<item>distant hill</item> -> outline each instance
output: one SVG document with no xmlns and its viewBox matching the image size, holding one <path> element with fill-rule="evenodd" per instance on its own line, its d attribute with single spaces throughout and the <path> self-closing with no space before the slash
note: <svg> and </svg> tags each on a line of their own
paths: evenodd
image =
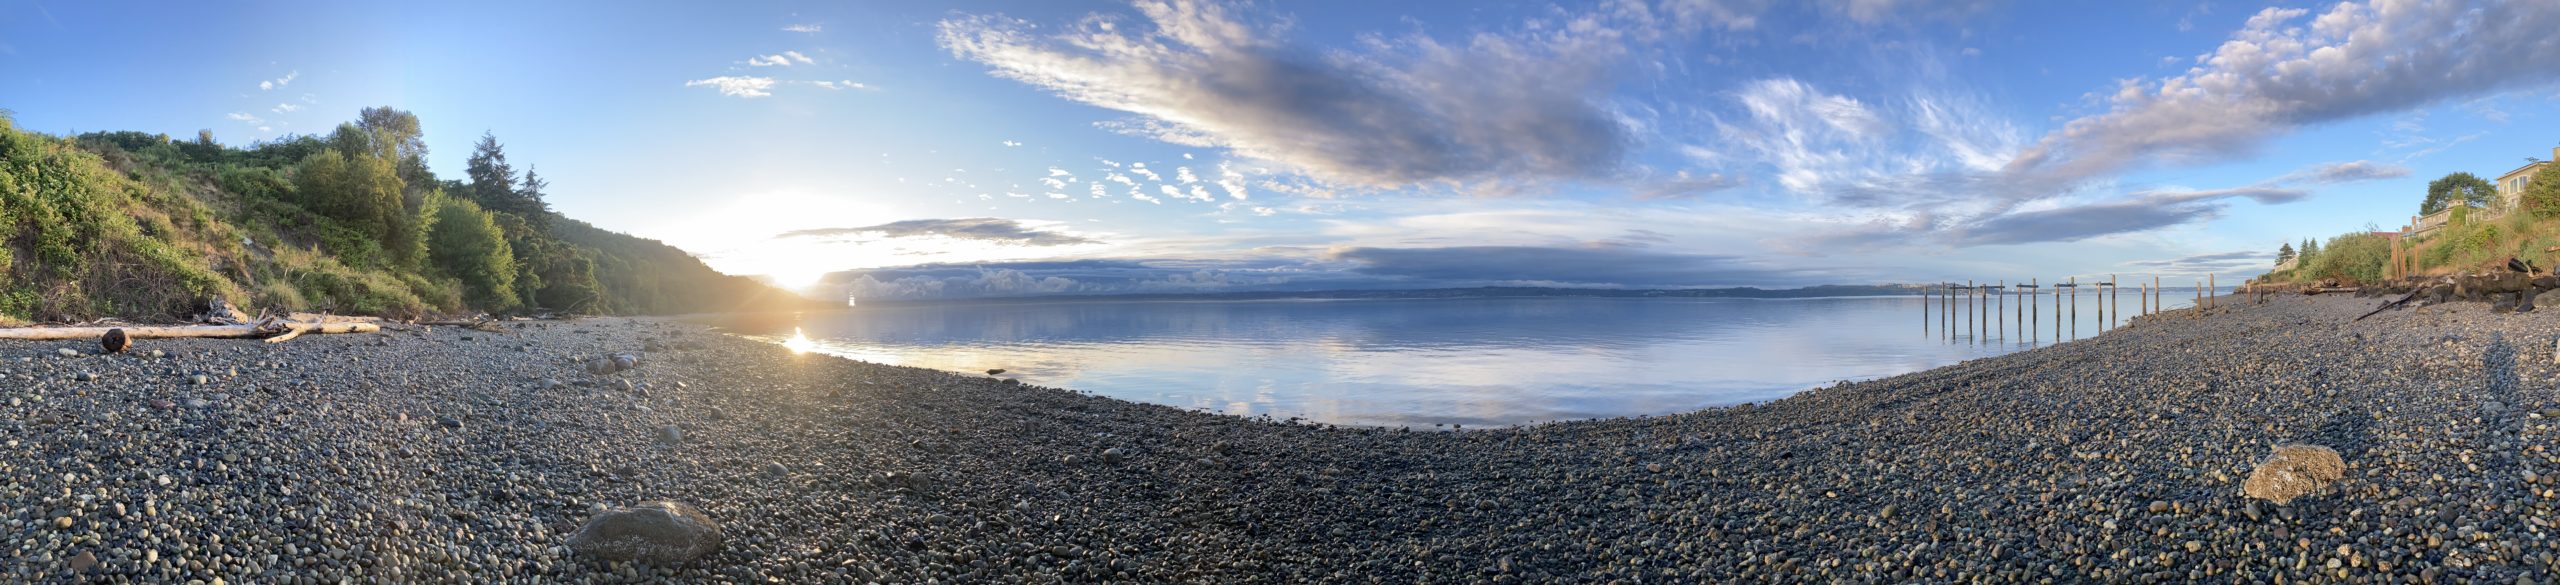
<svg viewBox="0 0 2560 585">
<path fill-rule="evenodd" d="M 139 132 L 96 132 L 63 138 L 20 130 L 0 111 L 0 277 L 0 322 L 84 320 L 101 317 L 159 320 L 191 315 L 216 296 L 252 310 L 315 311 L 393 316 L 557 311 L 624 315 L 806 307 L 807 300 L 746 278 L 719 274 L 689 254 L 656 241 L 608 231 L 554 213 L 542 199 L 545 183 L 532 171 L 516 174 L 493 137 L 477 145 L 467 180 L 440 180 L 424 167 L 425 146 L 415 116 L 388 108 L 370 108 L 328 136 L 290 136 L 241 148 L 216 143 L 208 131 L 186 140 Z"/>
</svg>

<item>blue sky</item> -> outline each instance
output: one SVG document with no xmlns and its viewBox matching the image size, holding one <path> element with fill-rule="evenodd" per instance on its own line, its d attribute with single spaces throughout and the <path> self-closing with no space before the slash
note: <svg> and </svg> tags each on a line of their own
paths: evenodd
<svg viewBox="0 0 2560 585">
<path fill-rule="evenodd" d="M 130 129 L 186 135 L 205 127 L 230 144 L 326 130 L 365 106 L 392 104 L 422 117 L 437 172 L 458 177 L 472 139 L 494 131 L 518 166 L 539 168 L 564 214 L 691 249 L 721 269 L 804 284 L 830 271 L 854 295 L 923 295 L 1507 285 L 1678 287 L 2158 274 L 2170 279 L 2256 274 L 2281 242 L 2407 222 L 2429 180 L 2459 170 L 2492 177 L 2559 146 L 2560 4 L 2545 2 L 2037 2 L 1890 0 L 1628 0 L 1612 2 L 1283 2 L 438 3 L 434 6 L 343 6 L 339 3 L 113 4 L 0 0 L 0 100 L 23 128 L 55 133 Z"/>
</svg>

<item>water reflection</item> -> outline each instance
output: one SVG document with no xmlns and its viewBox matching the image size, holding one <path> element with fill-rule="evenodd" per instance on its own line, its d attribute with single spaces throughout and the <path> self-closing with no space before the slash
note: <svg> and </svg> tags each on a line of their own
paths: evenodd
<svg viewBox="0 0 2560 585">
<path fill-rule="evenodd" d="M 1935 335 L 1912 335 L 1899 324 L 1918 318 L 1923 298 L 1886 297 L 1784 300 L 1570 298 L 1191 302 L 1074 302 L 878 307 L 807 316 L 791 336 L 766 336 L 789 347 L 881 363 L 970 372 L 999 368 L 1028 383 L 1077 389 L 1121 398 L 1245 416 L 1300 417 L 1339 424 L 1484 426 L 1584 418 L 1678 413 L 1706 407 L 1768 400 L 1831 382 L 1891 375 L 2030 347 L 2024 343 L 1949 343 Z"/>
</svg>

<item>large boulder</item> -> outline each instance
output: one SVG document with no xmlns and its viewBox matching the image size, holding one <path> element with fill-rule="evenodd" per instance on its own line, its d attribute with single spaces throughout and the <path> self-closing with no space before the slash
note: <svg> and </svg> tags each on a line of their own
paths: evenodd
<svg viewBox="0 0 2560 585">
<path fill-rule="evenodd" d="M 2325 446 L 2305 444 L 2277 446 L 2270 457 L 2255 468 L 2246 479 L 2243 486 L 2244 496 L 2285 504 L 2295 498 L 2319 493 L 2332 483 L 2344 477 L 2345 465 L 2337 452 Z"/>
<path fill-rule="evenodd" d="M 725 535 L 713 520 L 692 506 L 680 502 L 652 501 L 629 507 L 608 509 L 587 521 L 568 541 L 569 548 L 579 553 L 616 561 L 633 561 L 656 565 L 676 566 L 690 562 L 719 548 Z"/>
<path fill-rule="evenodd" d="M 2503 272 L 2486 275 L 2482 278 L 2482 286 L 2486 291 L 2494 293 L 2509 293 L 2526 291 L 2532 287 L 2530 275 L 2513 272 Z"/>
</svg>

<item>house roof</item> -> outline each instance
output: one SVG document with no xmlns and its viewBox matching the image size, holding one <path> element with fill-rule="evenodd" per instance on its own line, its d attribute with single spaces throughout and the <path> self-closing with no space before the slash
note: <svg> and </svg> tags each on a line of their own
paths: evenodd
<svg viewBox="0 0 2560 585">
<path fill-rule="evenodd" d="M 2526 173 L 2550 162 L 2546 161 L 2538 161 L 2523 165 L 2514 170 L 2509 171 L 2500 175 L 2499 179 L 2503 180 L 2516 175 Z"/>
</svg>

